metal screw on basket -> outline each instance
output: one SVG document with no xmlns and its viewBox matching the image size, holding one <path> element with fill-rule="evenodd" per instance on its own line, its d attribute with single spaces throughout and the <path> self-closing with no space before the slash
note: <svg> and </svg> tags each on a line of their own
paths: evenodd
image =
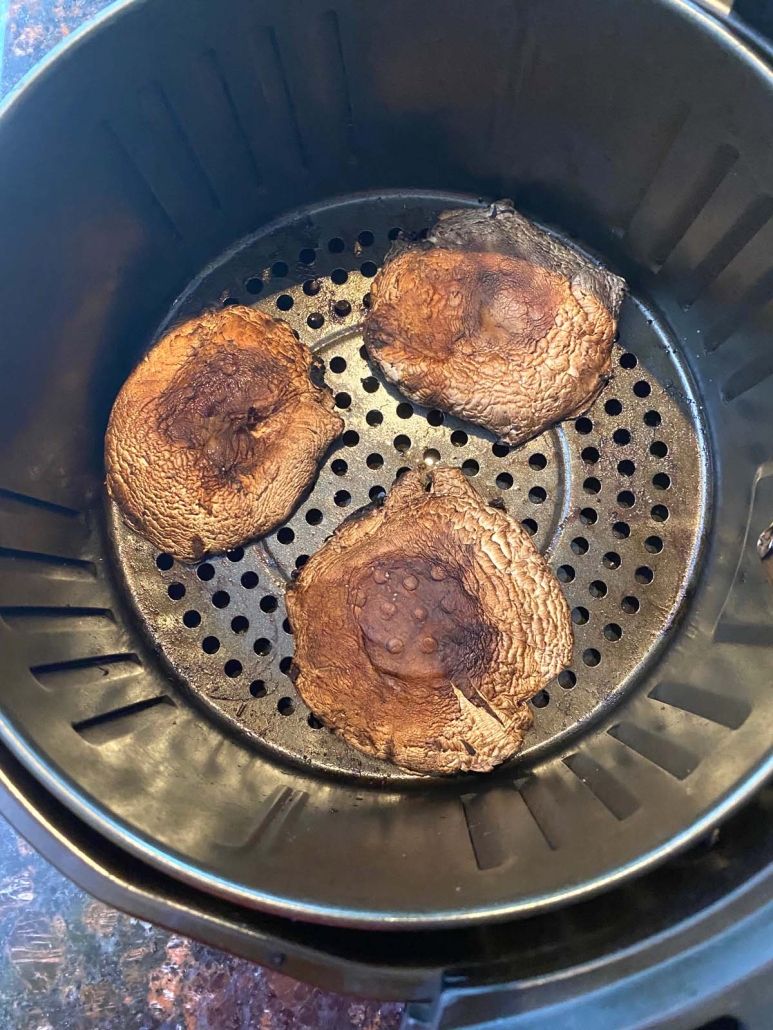
<svg viewBox="0 0 773 1030">
<path fill-rule="evenodd" d="M 759 558 L 763 561 L 770 557 L 773 552 L 773 522 L 768 528 L 761 533 L 757 542 L 757 551 Z"/>
<path fill-rule="evenodd" d="M 763 570 L 769 582 L 773 585 L 773 560 L 770 560 L 773 553 L 773 522 L 760 535 L 757 541 L 757 553 L 763 565 Z"/>
</svg>

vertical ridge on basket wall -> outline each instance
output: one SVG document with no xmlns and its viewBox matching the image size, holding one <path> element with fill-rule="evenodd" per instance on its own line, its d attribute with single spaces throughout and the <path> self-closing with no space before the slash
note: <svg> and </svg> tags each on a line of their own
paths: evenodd
<svg viewBox="0 0 773 1030">
<path fill-rule="evenodd" d="M 55 554 L 64 559 L 81 559 L 89 557 L 85 552 L 89 534 L 85 523 L 79 511 L 10 490 L 0 488 L 0 545 L 12 550 L 51 554 Z"/>
<path fill-rule="evenodd" d="M 97 566 L 91 561 L 92 541 L 85 519 L 74 509 L 5 489 L 0 491 L 0 628 L 13 637 L 14 651 L 27 666 L 86 658 L 122 650 L 124 634 L 113 617 L 109 590 L 97 575 Z"/>
<path fill-rule="evenodd" d="M 107 710 L 73 723 L 73 728 L 89 745 L 102 746 L 144 729 L 152 728 L 157 731 L 159 723 L 165 721 L 173 715 L 176 709 L 174 701 L 165 693 L 144 698 L 119 707 Z"/>
<path fill-rule="evenodd" d="M 723 399 L 728 402 L 734 401 L 766 380 L 773 374 L 773 356 L 767 355 L 762 355 L 733 372 L 726 380 L 722 389 Z"/>
<path fill-rule="evenodd" d="M 633 257 L 663 278 L 684 310 L 691 309 L 690 317 L 706 353 L 727 352 L 717 377 L 723 399 L 730 403 L 773 375 L 773 358 L 768 344 L 773 321 L 773 199 L 736 146 L 715 136 L 702 115 L 692 114 L 683 121 L 631 219 L 624 241 Z"/>
<path fill-rule="evenodd" d="M 236 147 L 243 155 L 246 164 L 250 169 L 253 185 L 262 186 L 262 174 L 241 121 L 239 112 L 236 108 L 228 81 L 225 75 L 221 61 L 214 49 L 209 49 L 203 56 L 203 60 L 208 64 L 213 84 L 215 81 L 222 92 L 224 108 L 229 114 L 229 121 Z"/>
<path fill-rule="evenodd" d="M 299 125 L 295 102 L 290 91 L 284 60 L 275 28 L 270 25 L 255 30 L 251 39 L 257 75 L 261 85 L 262 93 L 272 137 L 275 141 L 273 147 L 281 154 L 293 154 L 294 162 L 304 171 L 308 171 L 309 164 L 306 146 Z M 283 166 L 290 164 L 286 156 L 273 158 L 278 165 Z"/>
<path fill-rule="evenodd" d="M 660 682 L 649 693 L 648 697 L 730 729 L 739 729 L 751 713 L 751 705 L 745 700 L 736 696 L 724 695 L 688 683 L 668 682 Z"/>
<path fill-rule="evenodd" d="M 356 137 L 344 48 L 336 10 L 308 12 L 304 17 L 281 17 L 268 31 L 276 68 L 280 70 L 285 94 L 285 105 L 291 111 L 302 154 L 310 167 L 323 176 L 348 175 L 347 169 L 356 159 Z"/>
<path fill-rule="evenodd" d="M 649 161 L 639 174 L 637 192 L 633 205 L 622 219 L 622 224 L 628 233 L 640 208 L 647 200 L 650 191 L 690 115 L 690 107 L 685 101 L 678 101 L 672 110 L 660 119 L 651 137 Z"/>
<path fill-rule="evenodd" d="M 33 606 L 16 605 L 0 607 L 0 627 L 13 636 L 14 654 L 29 668 L 77 659 L 82 660 L 105 654 L 118 653 L 125 647 L 126 634 L 117 623 L 110 609 L 91 606 L 76 607 L 64 605 L 54 606 Z"/>
<path fill-rule="evenodd" d="M 498 867 L 505 861 L 506 853 L 503 844 L 500 824 L 496 813 L 489 804 L 490 794 L 463 794 L 460 799 L 476 863 L 481 871 Z"/>
<path fill-rule="evenodd" d="M 767 380 L 773 373 L 773 354 L 770 349 L 770 340 L 773 327 L 773 272 L 769 272 L 754 291 L 761 305 L 754 309 L 751 294 L 746 297 L 747 304 L 739 328 L 723 340 L 723 351 L 726 355 L 726 364 L 733 369 L 724 375 L 721 390 L 723 400 L 729 403 L 734 401 Z M 759 396 L 759 402 L 766 403 L 765 394 Z"/>
<path fill-rule="evenodd" d="M 709 352 L 715 351 L 726 344 L 732 336 L 760 311 L 765 304 L 773 298 L 773 222 L 768 222 L 753 238 L 719 276 L 713 286 L 696 306 L 696 315 L 700 317 L 706 316 L 707 328 L 704 335 L 704 347 Z"/>
<path fill-rule="evenodd" d="M 156 224 L 157 231 L 165 235 L 179 247 L 183 242 L 183 238 L 171 215 L 157 195 L 152 184 L 145 176 L 142 170 L 110 122 L 104 121 L 101 125 L 102 144 L 101 149 L 111 165 L 116 182 L 120 183 L 124 194 L 133 200 L 135 205 L 150 222 Z"/>
<path fill-rule="evenodd" d="M 609 771 L 588 755 L 582 752 L 577 752 L 564 758 L 564 763 L 598 800 L 620 821 L 626 819 L 639 809 L 640 803 L 628 788 L 624 785 Z"/>
<path fill-rule="evenodd" d="M 116 681 L 135 677 L 141 674 L 142 666 L 137 655 L 131 652 L 116 654 L 105 654 L 33 666 L 29 670 L 35 678 L 46 690 L 71 690 L 86 686 L 96 685 L 103 686 L 107 680 L 112 687 Z"/>
<path fill-rule="evenodd" d="M 544 783 L 536 775 L 532 774 L 523 780 L 517 783 L 518 792 L 545 842 L 553 852 L 559 848 L 560 830 L 558 825 L 560 817 Z"/>
<path fill-rule="evenodd" d="M 539 861 L 553 845 L 538 818 L 529 806 L 515 783 L 505 783 L 497 787 L 461 795 L 459 800 L 469 841 L 471 855 L 481 872 L 497 869 L 509 863 Z"/>
<path fill-rule="evenodd" d="M 738 151 L 729 143 L 715 140 L 698 118 L 689 116 L 681 125 L 677 134 L 660 164 L 628 226 L 625 239 L 629 250 L 635 259 L 656 270 L 665 263 L 738 160 Z"/>
<path fill-rule="evenodd" d="M 194 177 L 199 186 L 206 184 L 205 206 L 211 211 L 215 200 L 219 235 L 230 241 L 234 233 L 240 235 L 265 204 L 262 169 L 252 145 L 253 134 L 246 129 L 229 80 L 229 62 L 206 40 L 193 40 L 186 60 L 179 66 L 167 69 L 160 83 L 177 137 L 185 140 L 188 178 Z"/>
<path fill-rule="evenodd" d="M 501 154 L 513 144 L 515 128 L 508 101 L 511 91 L 517 92 L 523 69 L 517 64 L 524 40 L 520 25 L 524 11 L 500 0 L 489 0 L 484 18 L 458 0 L 446 0 L 441 10 L 399 0 L 389 7 L 344 5 L 325 14 L 329 50 L 341 56 L 329 64 L 335 70 L 335 102 L 345 125 L 348 106 L 352 123 L 350 146 L 357 166 L 353 170 L 363 184 L 435 188 L 441 184 L 452 190 L 493 191 L 503 165 Z M 469 61 L 470 54 L 486 52 L 491 58 L 485 61 Z"/>
<path fill-rule="evenodd" d="M 173 706 L 173 701 L 153 677 L 148 675 L 137 654 L 132 652 L 100 654 L 32 665 L 30 672 L 39 685 L 48 693 L 55 695 L 55 703 L 64 718 L 90 743 L 104 743 L 133 730 L 136 726 L 138 714 L 158 705 Z"/>
<path fill-rule="evenodd" d="M 0 605 L 61 605 L 92 606 L 105 600 L 104 596 L 97 582 L 96 569 L 92 562 L 49 554 L 0 548 Z"/>
<path fill-rule="evenodd" d="M 518 130 L 518 123 L 522 100 L 538 53 L 536 40 L 529 8 L 524 7 L 516 12 L 503 32 L 504 40 L 503 49 L 507 56 L 501 63 L 491 107 L 487 149 L 492 156 L 492 173 L 498 177 L 498 193 L 505 197 L 514 191 L 512 168 L 517 165 L 521 143 Z"/>
<path fill-rule="evenodd" d="M 204 213 L 220 211 L 220 203 L 210 180 L 162 85 L 154 81 L 137 89 L 134 105 L 115 115 L 111 121 L 111 128 L 130 157 L 187 246 L 200 247 L 197 237 L 205 220 Z"/>
<path fill-rule="evenodd" d="M 683 306 L 690 306 L 707 290 L 711 295 L 716 280 L 753 239 L 773 215 L 773 198 L 762 192 L 743 160 L 739 160 L 714 192 L 673 251 L 663 267 L 662 274 L 672 281 L 678 299 Z"/>
<path fill-rule="evenodd" d="M 0 605 L 9 610 L 107 609 L 110 604 L 109 593 L 99 579 L 95 563 L 91 560 L 94 548 L 85 519 L 75 510 L 0 488 Z"/>
<path fill-rule="evenodd" d="M 15 573 L 31 575 L 47 575 L 53 579 L 65 579 L 83 582 L 93 580 L 96 576 L 96 569 L 93 562 L 83 559 L 19 549 L 0 547 L 0 568 L 5 568 L 5 576 L 11 576 Z"/>
<path fill-rule="evenodd" d="M 239 236 L 264 220 L 270 220 L 282 207 L 298 202 L 292 195 L 292 187 L 302 179 L 308 166 L 305 144 L 300 134 L 294 100 L 290 92 L 286 71 L 286 61 L 273 23 L 260 21 L 260 10 L 244 5 L 229 5 L 207 35 L 198 35 L 191 43 L 191 49 L 207 56 L 224 99 L 223 112 L 234 131 L 220 140 L 221 146 L 236 147 L 232 159 L 244 162 L 250 174 L 243 184 L 249 192 L 240 198 L 254 213 L 252 223 L 243 223 L 238 230 Z M 209 118 L 208 132 L 216 138 L 222 134 L 222 126 Z"/>
<path fill-rule="evenodd" d="M 582 836 L 608 833 L 610 826 L 629 817 L 639 808 L 639 801 L 631 789 L 623 784 L 605 767 L 583 752 L 575 752 L 561 762 L 553 763 L 546 768 L 536 770 L 518 783 L 518 789 L 531 814 L 552 850 L 559 850 Z"/>
<path fill-rule="evenodd" d="M 224 846 L 248 850 L 251 855 L 258 852 L 269 853 L 290 829 L 308 800 L 309 796 L 307 792 L 284 785 L 279 785 L 260 803 L 247 831 L 232 842 L 229 842 Z"/>
<path fill-rule="evenodd" d="M 706 355 L 720 350 L 721 358 L 716 374 L 722 398 L 730 404 L 773 374 L 773 357 L 770 350 L 770 336 L 773 325 L 773 197 L 765 192 L 741 156 L 722 180 L 672 252 L 660 272 L 684 308 L 689 309 L 692 322 L 698 330 Z"/>
<path fill-rule="evenodd" d="M 357 146 L 354 119 L 345 58 L 341 37 L 339 21 L 337 12 L 331 9 L 325 12 L 323 16 L 323 21 L 329 37 L 329 45 L 334 57 L 331 66 L 333 88 L 338 95 L 338 103 L 341 107 L 344 118 L 345 130 L 348 141 L 348 155 L 350 161 L 357 161 Z"/>
<path fill-rule="evenodd" d="M 651 730 L 631 721 L 621 721 L 608 730 L 609 735 L 626 747 L 677 779 L 684 780 L 695 770 L 701 759 L 685 747 L 661 733 Z"/>
</svg>

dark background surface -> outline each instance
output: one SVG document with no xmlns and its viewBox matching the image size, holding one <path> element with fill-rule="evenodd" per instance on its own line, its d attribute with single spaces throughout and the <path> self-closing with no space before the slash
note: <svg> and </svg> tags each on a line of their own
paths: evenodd
<svg viewBox="0 0 773 1030">
<path fill-rule="evenodd" d="M 307 1027 L 317 1030 L 397 1030 L 402 1006 L 362 1001 L 329 994 L 138 921 L 91 899 L 46 862 L 0 820 L 0 1030 L 254 1030 L 290 1030 Z M 108 3 L 103 0 L 0 0 L 0 88 L 4 96 L 47 52 Z"/>
</svg>

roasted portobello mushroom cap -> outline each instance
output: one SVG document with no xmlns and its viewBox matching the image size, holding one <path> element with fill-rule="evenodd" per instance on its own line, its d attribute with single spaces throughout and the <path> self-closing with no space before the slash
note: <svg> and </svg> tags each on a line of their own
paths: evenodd
<svg viewBox="0 0 773 1030">
<path fill-rule="evenodd" d="M 370 357 L 405 396 L 488 428 L 509 444 L 521 444 L 561 420 L 578 416 L 590 407 L 610 377 L 612 352 L 625 281 L 563 244 L 516 212 L 508 201 L 487 208 L 443 213 L 425 241 L 397 241 L 371 286 L 371 305 L 364 324 L 364 338 Z"/>
<path fill-rule="evenodd" d="M 406 473 L 393 486 L 382 507 L 364 509 L 347 519 L 303 568 L 287 594 L 287 607 L 295 638 L 294 664 L 297 690 L 312 711 L 356 749 L 417 773 L 487 772 L 516 753 L 532 720 L 527 702 L 571 661 L 572 629 L 569 608 L 556 579 L 520 524 L 504 511 L 487 506 L 459 469 L 440 466 Z"/>
<path fill-rule="evenodd" d="M 224 552 L 273 529 L 288 517 L 315 476 L 324 452 L 344 427 L 328 390 L 314 382 L 315 358 L 285 324 L 249 307 L 230 306 L 175 327 L 146 355 L 123 386 L 114 405 L 107 430 L 105 452 L 108 490 L 126 522 L 160 549 L 183 561 L 195 561 L 210 553 Z"/>
</svg>

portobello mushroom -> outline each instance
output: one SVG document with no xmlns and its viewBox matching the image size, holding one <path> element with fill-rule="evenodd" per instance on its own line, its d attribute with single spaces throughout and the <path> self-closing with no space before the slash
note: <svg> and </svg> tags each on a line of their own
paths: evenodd
<svg viewBox="0 0 773 1030">
<path fill-rule="evenodd" d="M 106 436 L 107 488 L 126 522 L 162 550 L 183 561 L 196 561 L 206 554 L 226 551 L 268 532 L 285 521 L 316 474 L 321 457 L 343 427 L 328 391 L 314 382 L 315 358 L 286 325 L 250 307 L 233 306 L 202 316 L 171 330 L 143 359 L 125 383 L 113 407 Z"/>
<path fill-rule="evenodd" d="M 589 408 L 610 377 L 612 350 L 625 282 L 528 221 L 506 201 L 481 209 L 444 212 L 424 242 L 397 241 L 371 287 L 371 305 L 364 325 L 364 339 L 370 357 L 405 396 L 486 427 L 510 444 L 521 444 L 561 420 L 576 417 Z"/>
<path fill-rule="evenodd" d="M 509 515 L 486 504 L 458 468 L 438 466 L 406 473 L 394 484 L 382 506 L 365 509 L 346 520 L 302 569 L 285 598 L 295 640 L 296 688 L 318 718 L 360 751 L 419 773 L 448 774 L 463 771 L 487 772 L 516 753 L 532 720 L 527 702 L 570 662 L 572 630 L 569 608 L 558 583 L 522 526 Z"/>
</svg>

